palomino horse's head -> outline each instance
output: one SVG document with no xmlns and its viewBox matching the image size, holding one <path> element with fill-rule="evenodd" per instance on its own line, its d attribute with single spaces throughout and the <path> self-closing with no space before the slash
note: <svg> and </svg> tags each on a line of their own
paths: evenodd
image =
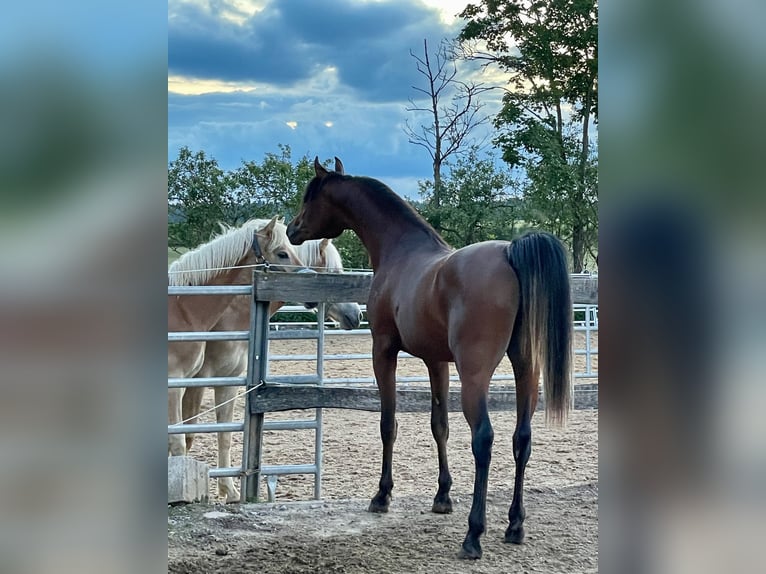
<svg viewBox="0 0 766 574">
<path fill-rule="evenodd" d="M 341 161 L 336 156 L 335 161 L 335 171 L 331 172 L 322 166 L 317 157 L 314 159 L 315 176 L 309 183 L 304 195 L 300 212 L 287 227 L 287 235 L 292 243 L 298 245 L 309 239 L 332 238 L 339 236 L 345 228 L 338 219 L 338 214 L 332 203 L 328 193 L 323 189 L 326 183 L 334 177 L 344 176 L 344 169 Z"/>
<path fill-rule="evenodd" d="M 295 271 L 304 265 L 287 237 L 284 222 L 275 216 L 270 220 L 252 219 L 238 227 L 221 226 L 221 233 L 206 243 L 184 254 L 169 267 L 168 272 L 169 285 L 203 285 L 224 280 L 238 282 L 242 280 L 247 281 L 248 266 L 268 263 L 271 268 L 284 271 Z M 228 272 L 235 267 L 242 267 L 241 272 L 234 277 Z"/>
<path fill-rule="evenodd" d="M 340 253 L 330 239 L 323 239 L 319 240 L 308 240 L 296 248 L 305 265 L 318 271 L 341 273 L 343 269 Z M 339 302 L 326 305 L 326 312 L 329 317 L 339 323 L 342 329 L 349 330 L 358 328 L 362 318 L 361 310 L 358 304 L 354 302 Z M 306 308 L 312 309 L 316 307 L 317 303 L 305 303 Z"/>
<path fill-rule="evenodd" d="M 252 248 L 248 255 L 255 258 L 255 263 L 267 264 L 272 270 L 281 271 L 296 271 L 305 265 L 290 242 L 287 236 L 283 218 L 275 216 L 264 226 L 255 231 L 252 242 Z"/>
</svg>

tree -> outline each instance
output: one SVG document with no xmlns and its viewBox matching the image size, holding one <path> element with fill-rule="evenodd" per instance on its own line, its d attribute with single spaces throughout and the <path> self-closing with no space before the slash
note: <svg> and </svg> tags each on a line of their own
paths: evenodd
<svg viewBox="0 0 766 574">
<path fill-rule="evenodd" d="M 279 153 L 266 153 L 262 162 L 246 161 L 232 174 L 234 185 L 232 196 L 239 209 L 234 223 L 239 224 L 250 218 L 257 217 L 270 218 L 276 215 L 284 216 L 288 220 L 297 214 L 305 188 L 314 175 L 313 161 L 306 156 L 302 157 L 293 165 L 290 146 L 279 144 Z"/>
<path fill-rule="evenodd" d="M 480 241 L 495 239 L 512 239 L 526 226 L 523 218 L 524 208 L 512 177 L 507 171 L 498 171 L 493 157 L 489 155 L 479 160 L 477 147 L 472 147 L 465 156 L 458 158 L 453 165 L 449 165 L 449 171 L 442 184 L 442 201 L 438 207 L 429 199 L 433 189 L 430 181 L 421 183 L 421 194 L 425 199 L 419 210 L 428 221 L 438 220 L 441 224 L 441 233 L 445 240 L 456 248 Z"/>
<path fill-rule="evenodd" d="M 427 125 L 421 125 L 419 131 L 412 128 L 407 120 L 405 130 L 410 143 L 424 147 L 432 158 L 433 182 L 430 200 L 437 213 L 441 203 L 442 167 L 451 156 L 458 156 L 466 152 L 468 147 L 476 143 L 470 139 L 471 131 L 476 127 L 489 121 L 489 117 L 481 113 L 483 105 L 477 98 L 480 94 L 492 88 L 479 84 L 465 82 L 459 79 L 456 60 L 449 43 L 442 41 L 432 61 L 428 49 L 427 40 L 423 39 L 423 57 L 417 56 L 410 50 L 410 55 L 415 59 L 418 72 L 425 78 L 426 88 L 412 87 L 425 97 L 425 102 L 418 104 L 411 98 L 407 111 L 423 113 L 430 115 Z M 434 220 L 433 224 L 440 231 L 439 220 Z"/>
<path fill-rule="evenodd" d="M 219 231 L 218 221 L 228 221 L 232 206 L 230 191 L 232 184 L 231 176 L 219 168 L 216 160 L 206 156 L 204 151 L 193 153 L 187 146 L 180 149 L 178 158 L 170 162 L 168 168 L 168 236 L 169 248 L 192 247 L 209 240 L 212 235 Z"/>
<path fill-rule="evenodd" d="M 503 98 L 503 108 L 494 121 L 499 133 L 494 142 L 503 150 L 503 158 L 511 167 L 525 169 L 529 182 L 528 191 L 541 214 L 548 212 L 544 226 L 560 229 L 571 248 L 574 271 L 582 270 L 586 253 L 595 241 L 597 190 L 594 167 L 597 144 L 590 137 L 590 124 L 598 119 L 598 68 L 597 64 L 598 10 L 596 0 L 483 0 L 480 4 L 469 4 L 460 15 L 468 21 L 459 36 L 465 57 L 481 61 L 510 73 L 509 86 Z M 541 200 L 547 195 L 557 199 L 548 206 Z M 481 41 L 487 49 L 479 49 Z"/>
<path fill-rule="evenodd" d="M 168 168 L 168 242 L 170 248 L 193 247 L 209 240 L 211 236 L 220 231 L 219 223 L 239 225 L 252 218 L 270 218 L 277 214 L 289 220 L 297 214 L 308 182 L 314 177 L 313 159 L 303 156 L 293 163 L 290 146 L 280 144 L 278 153 L 266 153 L 261 162 L 245 161 L 234 171 L 222 171 L 215 159 L 207 157 L 204 151 L 192 153 L 187 146 L 180 149 L 178 158 L 170 162 Z M 369 264 L 366 250 L 354 233 L 346 232 L 334 241 L 341 254 L 345 268 L 368 268 Z"/>
</svg>

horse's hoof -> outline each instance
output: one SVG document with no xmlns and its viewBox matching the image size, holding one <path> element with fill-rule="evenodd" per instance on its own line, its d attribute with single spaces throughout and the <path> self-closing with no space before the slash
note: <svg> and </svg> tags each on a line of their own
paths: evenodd
<svg viewBox="0 0 766 574">
<path fill-rule="evenodd" d="M 522 544 L 525 538 L 525 532 L 523 526 L 518 527 L 514 528 L 509 527 L 506 531 L 505 536 L 505 542 L 515 544 Z"/>
<path fill-rule="evenodd" d="M 380 505 L 373 503 L 371 503 L 368 508 L 368 512 L 375 513 L 386 513 L 390 510 L 389 509 L 388 505 Z"/>
<path fill-rule="evenodd" d="M 468 560 L 476 560 L 482 558 L 482 550 L 478 542 L 478 541 L 474 544 L 465 541 L 463 544 L 458 556 L 459 559 Z"/>
<path fill-rule="evenodd" d="M 451 498 L 447 497 L 446 500 L 434 500 L 432 508 L 432 513 L 443 514 L 450 514 L 453 510 Z"/>
<path fill-rule="evenodd" d="M 389 501 L 382 502 L 376 501 L 378 500 L 373 499 L 370 504 L 368 508 L 368 512 L 375 513 L 387 513 L 389 510 Z"/>
<path fill-rule="evenodd" d="M 241 499 L 240 493 L 238 491 L 234 491 L 234 492 L 227 495 L 226 498 L 226 504 L 228 504 L 239 503 Z"/>
</svg>

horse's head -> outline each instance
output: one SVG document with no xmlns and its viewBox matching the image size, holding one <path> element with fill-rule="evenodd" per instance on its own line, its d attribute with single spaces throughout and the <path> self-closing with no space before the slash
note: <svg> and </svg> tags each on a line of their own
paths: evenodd
<svg viewBox="0 0 766 574">
<path fill-rule="evenodd" d="M 339 252 L 330 239 L 306 241 L 297 248 L 299 255 L 307 266 L 320 271 L 338 273 L 343 272 L 342 260 Z M 362 317 L 360 306 L 354 302 L 339 302 L 326 305 L 327 316 L 337 322 L 343 330 L 351 330 L 359 327 Z M 307 309 L 316 309 L 317 303 L 304 303 Z"/>
<path fill-rule="evenodd" d="M 254 259 L 256 263 L 268 263 L 272 269 L 279 271 L 296 271 L 304 265 L 301 259 L 288 239 L 283 219 L 275 216 L 263 227 L 257 230 L 253 235 L 252 248 L 248 256 Z"/>
<path fill-rule="evenodd" d="M 304 195 L 300 211 L 287 227 L 287 235 L 292 243 L 298 245 L 309 239 L 332 238 L 339 236 L 345 228 L 339 218 L 338 210 L 333 204 L 325 188 L 325 184 L 333 179 L 333 176 L 344 175 L 344 169 L 341 161 L 335 157 L 335 171 L 329 171 L 321 165 L 317 157 L 314 158 L 315 177 L 309 182 Z"/>
</svg>

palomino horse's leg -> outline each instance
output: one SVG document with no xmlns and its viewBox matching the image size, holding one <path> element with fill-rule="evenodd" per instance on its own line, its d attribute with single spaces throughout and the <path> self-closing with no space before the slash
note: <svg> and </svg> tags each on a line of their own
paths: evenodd
<svg viewBox="0 0 766 574">
<path fill-rule="evenodd" d="M 523 525 L 526 516 L 523 501 L 523 490 L 525 469 L 531 453 L 531 419 L 536 409 L 538 394 L 539 370 L 533 369 L 530 358 L 523 355 L 519 348 L 519 344 L 515 339 L 507 353 L 512 362 L 516 386 L 517 412 L 517 421 L 515 431 L 513 435 L 513 452 L 516 465 L 513 500 L 509 509 L 509 525 L 505 534 L 505 541 L 510 543 L 521 544 L 525 536 Z"/>
<path fill-rule="evenodd" d="M 232 422 L 234 415 L 234 401 L 229 400 L 238 394 L 236 387 L 215 387 L 215 403 L 222 406 L 216 407 L 216 418 L 217 422 Z M 232 433 L 228 432 L 219 432 L 218 437 L 218 468 L 226 468 L 231 467 L 231 455 Z M 234 485 L 233 477 L 222 477 L 218 479 L 218 487 L 219 495 L 225 498 L 227 503 L 232 503 L 239 502 L 241 496 L 238 490 Z"/>
<path fill-rule="evenodd" d="M 393 485 L 392 465 L 393 447 L 396 438 L 398 425 L 395 417 L 396 403 L 395 375 L 398 350 L 389 337 L 378 337 L 373 340 L 373 367 L 381 399 L 381 413 L 380 430 L 383 447 L 382 469 L 378 492 L 373 498 L 367 511 L 380 513 L 388 511 Z"/>
<path fill-rule="evenodd" d="M 169 424 L 176 424 L 181 422 L 182 418 L 182 396 L 184 389 L 180 388 L 172 388 L 168 390 L 168 420 Z M 181 456 L 186 454 L 185 447 L 185 438 L 183 434 L 168 434 L 168 449 L 171 456 Z"/>
<path fill-rule="evenodd" d="M 197 415 L 200 413 L 205 387 L 188 387 L 183 394 L 182 405 L 182 420 L 186 421 L 190 424 L 196 424 L 198 419 Z M 186 452 L 190 452 L 192 446 L 195 434 L 193 433 L 185 433 Z"/>
<path fill-rule="evenodd" d="M 449 365 L 445 362 L 427 364 L 430 381 L 432 398 L 431 411 L 431 430 L 437 445 L 439 467 L 438 490 L 431 510 L 436 513 L 452 513 L 452 503 L 449 493 L 452 485 L 452 481 L 448 466 L 447 453 L 447 443 L 449 435 L 448 417 L 449 381 Z"/>
</svg>

